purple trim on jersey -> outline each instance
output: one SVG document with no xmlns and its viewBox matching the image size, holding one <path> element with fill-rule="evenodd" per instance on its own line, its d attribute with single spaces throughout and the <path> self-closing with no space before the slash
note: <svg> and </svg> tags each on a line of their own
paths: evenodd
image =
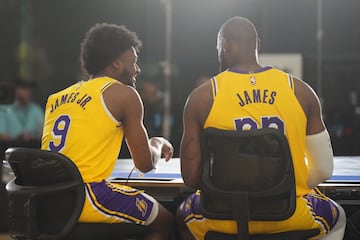
<svg viewBox="0 0 360 240">
<path fill-rule="evenodd" d="M 273 69 L 272 68 L 271 66 L 265 66 L 267 67 L 263 67 L 254 71 L 245 71 L 234 68 L 231 68 L 226 71 L 228 71 L 242 74 L 246 74 L 257 73 L 269 70 L 269 69 Z"/>
<path fill-rule="evenodd" d="M 327 199 L 315 194 L 309 194 L 303 197 L 308 201 L 308 205 L 311 209 L 315 219 L 323 225 L 325 231 L 329 231 L 334 227 L 338 220 L 339 216 L 339 210 L 336 206 L 331 200 Z M 200 195 L 195 193 L 186 198 L 181 206 L 180 210 L 186 222 L 196 219 L 201 221 L 202 217 L 200 209 Z M 331 228 L 327 230 L 326 224 Z"/>
<path fill-rule="evenodd" d="M 196 215 L 191 218 L 186 220 L 188 221 L 194 218 L 201 219 L 202 219 L 202 216 L 200 210 L 200 196 L 198 195 L 199 194 L 193 193 L 185 199 L 185 200 L 181 206 L 180 210 L 181 210 L 182 215 L 184 218 L 185 220 L 188 216 L 192 215 Z"/>
<path fill-rule="evenodd" d="M 339 217 L 339 210 L 333 202 L 329 200 L 325 200 L 317 195 L 309 194 L 305 196 L 305 199 L 310 203 L 312 203 L 308 206 L 311 207 L 314 214 L 319 217 L 323 219 L 322 221 L 320 218 L 315 219 L 321 221 L 319 222 L 323 222 L 324 219 L 326 222 L 330 227 L 330 229 L 327 229 L 324 224 L 324 229 L 329 230 L 333 228 L 337 222 Z"/>
<path fill-rule="evenodd" d="M 94 199 L 90 196 L 92 203 L 96 207 L 95 201 L 100 204 L 104 208 L 96 208 L 107 215 L 115 216 L 135 223 L 141 224 L 145 224 L 150 215 L 152 211 L 153 206 L 153 202 L 140 193 L 143 193 L 137 190 L 131 191 L 124 190 L 113 185 L 111 189 L 105 181 L 97 183 L 91 183 L 87 186 L 87 190 L 93 192 L 96 199 Z M 135 218 L 143 222 L 136 221 L 131 218 Z M 138 209 L 140 205 L 145 207 Z M 123 216 L 123 214 L 124 214 L 130 217 Z M 111 213 L 116 212 L 121 214 Z M 91 189 L 88 188 L 89 185 Z"/>
</svg>

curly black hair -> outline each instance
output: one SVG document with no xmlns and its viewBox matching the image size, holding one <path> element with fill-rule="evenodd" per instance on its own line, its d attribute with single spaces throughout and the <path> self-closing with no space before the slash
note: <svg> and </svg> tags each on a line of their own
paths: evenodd
<svg viewBox="0 0 360 240">
<path fill-rule="evenodd" d="M 94 26 L 87 32 L 85 37 L 81 45 L 80 61 L 83 69 L 87 74 L 92 75 L 98 74 L 100 72 L 109 65 L 118 57 L 127 50 L 133 47 L 138 51 L 142 44 L 138 37 L 136 33 L 131 31 L 124 26 L 106 23 L 99 23 Z"/>
</svg>

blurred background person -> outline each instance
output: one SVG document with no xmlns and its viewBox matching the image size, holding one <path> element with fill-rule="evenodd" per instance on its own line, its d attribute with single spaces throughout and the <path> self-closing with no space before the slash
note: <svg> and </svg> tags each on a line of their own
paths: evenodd
<svg viewBox="0 0 360 240">
<path fill-rule="evenodd" d="M 156 136 L 163 135 L 164 113 L 164 102 L 163 93 L 156 81 L 143 80 L 138 84 L 137 88 L 142 99 L 144 106 L 144 125 L 147 129 L 150 137 Z M 173 93 L 173 100 L 171 104 L 170 113 L 170 126 L 171 130 L 170 139 L 174 146 L 179 146 L 182 133 L 182 113 L 183 103 L 182 101 L 178 101 L 181 97 L 174 95 L 177 93 Z M 178 157 L 179 155 L 179 149 L 175 147 L 173 156 Z M 120 158 L 126 157 L 126 150 L 121 150 Z"/>
<path fill-rule="evenodd" d="M 23 79 L 16 79 L 15 82 L 14 97 L 14 101 L 12 104 L 6 105 L 1 106 L 0 127 L 0 139 L 4 141 L 20 140 L 23 141 L 40 140 L 42 132 L 42 128 L 44 113 L 42 108 L 32 100 L 33 92 L 34 88 L 34 84 L 30 82 Z"/>
<path fill-rule="evenodd" d="M 10 147 L 22 147 L 39 148 L 42 131 L 42 128 L 44 113 L 42 108 L 32 100 L 34 84 L 28 81 L 21 79 L 14 79 L 15 84 L 13 96 L 14 96 L 13 102 L 9 104 L 7 102 L 0 105 L 0 165 L 1 165 L 4 158 L 5 150 Z M 8 231 L 8 201 L 5 189 L 5 184 L 12 178 L 8 176 L 9 172 L 8 167 L 0 166 L 0 174 L 1 172 L 0 181 L 0 232 Z"/>
<path fill-rule="evenodd" d="M 154 82 L 146 81 L 142 81 L 139 85 L 138 89 L 144 105 L 144 124 L 148 131 L 150 137 L 154 136 L 158 136 L 162 134 L 163 112 L 163 108 L 162 93 Z"/>
</svg>

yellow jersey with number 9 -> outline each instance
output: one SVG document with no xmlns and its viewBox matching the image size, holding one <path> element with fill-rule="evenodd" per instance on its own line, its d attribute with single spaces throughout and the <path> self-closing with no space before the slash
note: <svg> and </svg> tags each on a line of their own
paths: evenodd
<svg viewBox="0 0 360 240">
<path fill-rule="evenodd" d="M 255 128 L 267 128 L 272 127 L 280 129 L 287 137 L 294 164 L 294 171 L 295 173 L 297 196 L 307 194 L 310 190 L 307 185 L 307 170 L 304 158 L 306 135 L 306 116 L 294 93 L 294 82 L 292 77 L 286 73 L 270 67 L 266 67 L 254 72 L 244 72 L 232 69 L 223 72 L 211 79 L 213 95 L 213 104 L 209 114 L 204 124 L 204 128 L 212 127 L 221 129 L 234 130 L 247 130 Z"/>
<path fill-rule="evenodd" d="M 120 122 L 115 119 L 107 109 L 103 100 L 102 93 L 109 87 L 114 84 L 120 84 L 117 80 L 106 77 L 100 77 L 85 81 L 79 82 L 65 89 L 50 96 L 46 104 L 44 126 L 42 140 L 42 149 L 59 152 L 70 158 L 77 166 L 82 176 L 84 182 L 99 182 L 109 177 L 112 172 L 120 150 L 123 137 L 123 129 Z"/>
</svg>

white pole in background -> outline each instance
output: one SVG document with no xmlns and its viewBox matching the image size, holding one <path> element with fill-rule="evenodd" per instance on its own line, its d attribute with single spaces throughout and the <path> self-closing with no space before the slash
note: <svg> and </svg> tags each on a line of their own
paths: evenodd
<svg viewBox="0 0 360 240">
<path fill-rule="evenodd" d="M 171 106 L 171 46 L 172 24 L 172 4 L 171 0 L 160 0 L 164 4 L 165 10 L 165 60 L 163 65 L 164 85 L 164 97 L 163 101 L 164 105 L 163 121 L 162 130 L 163 136 L 168 139 L 170 138 L 171 134 L 171 124 L 170 122 L 171 114 L 170 110 Z"/>
<path fill-rule="evenodd" d="M 317 13 L 317 90 L 321 103 L 323 99 L 322 92 L 322 57 L 323 59 L 322 44 L 323 36 L 322 15 L 323 7 L 322 0 L 318 0 Z"/>
</svg>

